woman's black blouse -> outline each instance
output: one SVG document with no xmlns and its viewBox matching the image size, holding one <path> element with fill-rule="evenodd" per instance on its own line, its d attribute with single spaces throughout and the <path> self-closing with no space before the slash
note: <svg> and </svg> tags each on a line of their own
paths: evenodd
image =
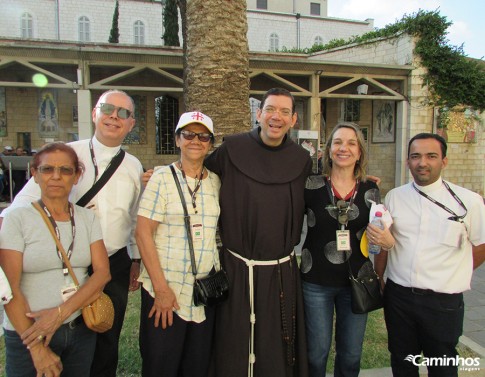
<svg viewBox="0 0 485 377">
<path fill-rule="evenodd" d="M 305 200 L 308 230 L 302 251 L 300 270 L 302 279 L 310 283 L 326 286 L 349 286 L 349 265 L 347 261 L 350 257 L 350 264 L 355 277 L 364 263 L 368 258 L 363 255 L 360 248 L 360 241 L 369 221 L 369 215 L 371 204 L 369 200 L 380 202 L 379 190 L 373 181 L 360 182 L 357 194 L 348 213 L 348 222 L 346 229 L 350 231 L 350 239 L 351 251 L 337 251 L 336 242 L 336 231 L 341 228 L 337 218 L 338 211 L 334 205 L 327 189 L 324 177 L 320 175 L 315 175 L 308 178 L 305 190 Z M 335 202 L 339 199 L 335 198 Z"/>
</svg>

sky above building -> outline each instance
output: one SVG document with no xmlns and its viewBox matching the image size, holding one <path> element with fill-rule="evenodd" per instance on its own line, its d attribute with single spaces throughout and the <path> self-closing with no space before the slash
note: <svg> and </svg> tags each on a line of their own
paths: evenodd
<svg viewBox="0 0 485 377">
<path fill-rule="evenodd" d="M 484 25 L 485 7 L 485 2 L 481 0 L 404 0 L 328 0 L 328 16 L 349 19 L 362 20 L 373 18 L 375 27 L 381 28 L 398 20 L 405 14 L 411 15 L 420 9 L 430 11 L 439 11 L 440 15 L 445 17 L 454 24 L 448 28 L 449 45 L 459 46 L 463 44 L 463 48 L 466 55 L 473 58 L 485 58 L 485 29 Z"/>
</svg>

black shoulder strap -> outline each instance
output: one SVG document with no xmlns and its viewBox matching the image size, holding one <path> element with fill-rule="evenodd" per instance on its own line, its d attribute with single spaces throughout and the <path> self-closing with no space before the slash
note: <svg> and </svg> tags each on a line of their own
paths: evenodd
<svg viewBox="0 0 485 377">
<path fill-rule="evenodd" d="M 78 200 L 76 204 L 83 207 L 90 202 L 90 201 L 101 189 L 107 182 L 120 165 L 125 155 L 125 151 L 120 148 L 120 152 L 112 159 L 110 164 L 103 174 L 87 192 Z"/>
<path fill-rule="evenodd" d="M 195 263 L 195 259 L 193 242 L 190 223 L 190 216 L 189 216 L 184 196 L 176 173 L 174 168 L 171 163 L 170 168 L 176 184 L 184 211 L 184 220 L 187 236 L 188 241 L 191 260 L 192 273 L 196 278 L 197 272 Z"/>
</svg>

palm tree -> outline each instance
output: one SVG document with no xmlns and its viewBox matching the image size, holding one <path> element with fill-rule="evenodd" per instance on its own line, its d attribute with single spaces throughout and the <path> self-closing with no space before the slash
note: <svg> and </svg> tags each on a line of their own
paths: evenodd
<svg viewBox="0 0 485 377">
<path fill-rule="evenodd" d="M 179 0 L 179 5 L 182 16 L 182 28 L 184 52 L 184 93 L 185 109 L 190 110 L 200 110 L 213 118 L 216 132 L 216 145 L 220 142 L 223 136 L 250 130 L 249 91 L 249 51 L 247 37 L 246 0 Z"/>
</svg>

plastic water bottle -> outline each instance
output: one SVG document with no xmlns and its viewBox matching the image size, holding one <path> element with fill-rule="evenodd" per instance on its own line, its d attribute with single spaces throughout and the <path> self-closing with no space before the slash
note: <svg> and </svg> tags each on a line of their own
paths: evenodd
<svg viewBox="0 0 485 377">
<path fill-rule="evenodd" d="M 382 212 L 378 211 L 375 214 L 375 216 L 372 221 L 371 224 L 380 228 L 380 229 L 384 229 L 384 225 L 382 223 Z M 368 244 L 368 250 L 370 254 L 379 254 L 381 250 L 381 246 L 373 244 L 370 241 Z"/>
</svg>

